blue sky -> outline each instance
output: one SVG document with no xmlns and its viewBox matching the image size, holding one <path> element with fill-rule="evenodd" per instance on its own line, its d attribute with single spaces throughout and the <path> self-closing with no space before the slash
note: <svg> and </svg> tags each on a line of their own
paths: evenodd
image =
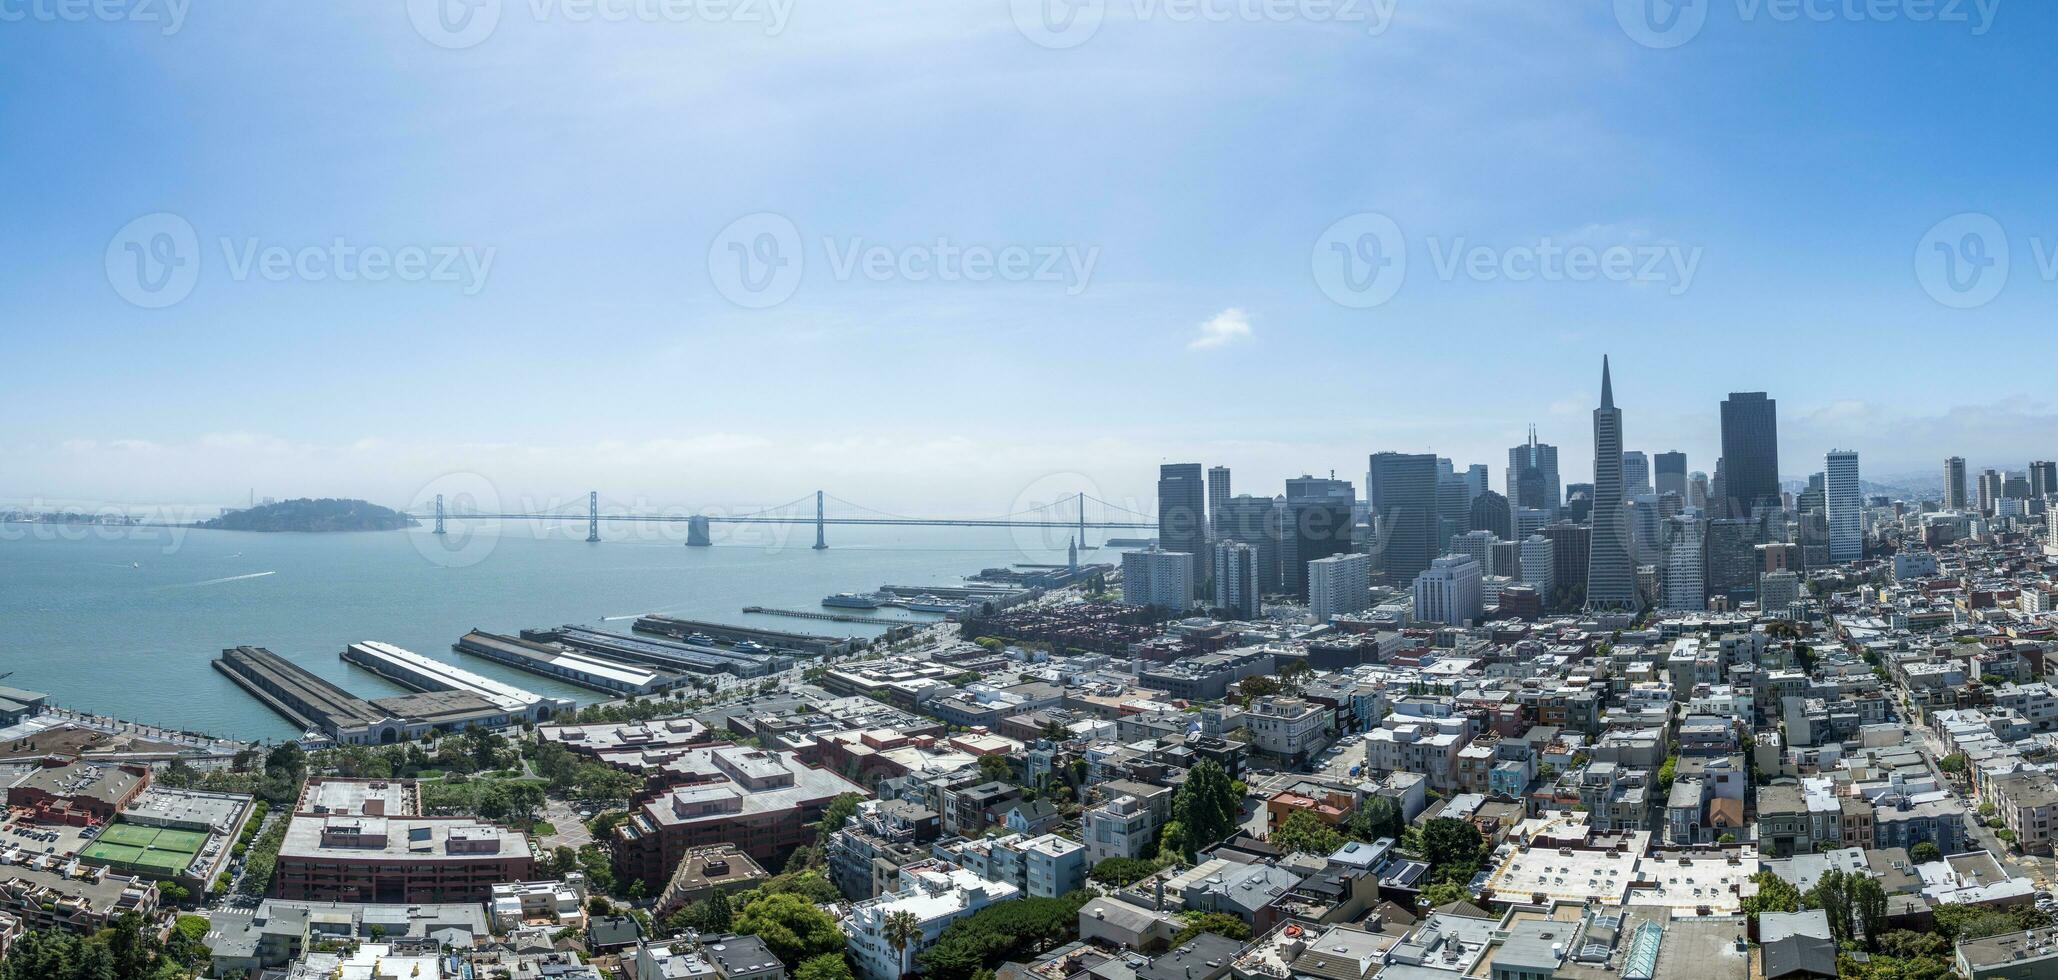
<svg viewBox="0 0 2058 980">
<path fill-rule="evenodd" d="M 1214 21 L 1182 17 L 1180 0 L 1107 0 L 1090 35 L 1046 48 L 1016 21 L 1035 0 L 869 3 L 780 0 L 724 12 L 710 1 L 608 0 L 616 23 L 559 0 L 476 0 L 498 15 L 483 38 L 440 35 L 428 3 L 194 5 L 170 33 L 165 0 L 131 0 L 116 21 L 64 21 L 54 0 L 9 0 L 0 30 L 0 175 L 7 179 L 0 298 L 11 372 L 0 392 L 1 499 L 219 504 L 258 494 L 357 495 L 400 505 L 451 474 L 479 474 L 505 498 L 577 495 L 690 506 L 784 501 L 816 487 L 897 513 L 993 514 L 1076 484 L 1111 500 L 1147 500 L 1160 461 L 1231 465 L 1240 490 L 1268 493 L 1304 470 L 1361 481 L 1369 451 L 1430 451 L 1499 469 L 1531 421 L 1583 479 L 1601 354 L 1612 354 L 1630 448 L 1687 451 L 1694 469 L 1713 469 L 1719 400 L 1730 390 L 1767 390 L 1781 401 L 1784 475 L 1804 478 L 1829 448 L 1858 448 L 1870 475 L 1931 472 L 1951 452 L 1997 467 L 2058 454 L 2047 360 L 2058 228 L 2051 90 L 2058 10 L 2022 1 L 1941 6 L 1964 21 L 1877 20 L 1927 5 L 1812 2 L 1790 19 L 1774 0 L 1700 0 L 1706 22 L 1675 48 L 1641 44 L 1611 3 L 1358 0 L 1341 21 L 1311 0 L 1274 6 L 1211 0 Z M 1390 298 L 1335 293 L 1331 230 L 1363 213 L 1390 220 L 1407 257 Z M 1544 244 L 1631 256 L 1633 272 L 1507 281 Z M 1966 261 L 2010 254 L 1998 291 L 1933 294 L 1939 241 Z M 731 264 L 769 240 L 795 278 L 737 299 Z M 914 278 L 970 247 L 1027 257 L 1014 271 Z M 167 243 L 194 278 L 135 303 L 138 271 Z M 412 275 L 334 257 L 342 246 L 424 258 Z M 267 275 L 261 256 L 316 254 Z"/>
</svg>

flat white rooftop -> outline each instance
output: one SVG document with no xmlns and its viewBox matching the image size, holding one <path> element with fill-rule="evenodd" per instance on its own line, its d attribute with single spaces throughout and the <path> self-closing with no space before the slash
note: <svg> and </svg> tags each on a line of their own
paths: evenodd
<svg viewBox="0 0 2058 980">
<path fill-rule="evenodd" d="M 433 686 L 439 685 L 446 689 L 473 693 L 503 709 L 512 712 L 524 711 L 546 701 L 555 704 L 563 699 L 550 699 L 503 682 L 476 674 L 441 660 L 378 641 L 364 641 L 350 645 L 352 650 L 361 656 L 386 662 L 398 671 L 413 675 Z"/>
</svg>

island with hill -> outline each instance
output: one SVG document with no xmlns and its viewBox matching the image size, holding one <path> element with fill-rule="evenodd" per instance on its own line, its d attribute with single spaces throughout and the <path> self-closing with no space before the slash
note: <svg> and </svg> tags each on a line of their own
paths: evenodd
<svg viewBox="0 0 2058 980">
<path fill-rule="evenodd" d="M 211 520 L 200 522 L 199 528 L 265 532 L 303 532 L 316 533 L 399 530 L 419 526 L 419 522 L 407 514 L 360 500 L 302 498 L 266 504 L 228 513 Z"/>
</svg>

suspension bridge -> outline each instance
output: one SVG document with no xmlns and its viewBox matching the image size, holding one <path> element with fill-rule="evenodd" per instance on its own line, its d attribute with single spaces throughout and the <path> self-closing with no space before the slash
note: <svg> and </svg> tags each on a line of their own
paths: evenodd
<svg viewBox="0 0 2058 980">
<path fill-rule="evenodd" d="M 1027 528 L 1074 529 L 1083 547 L 1087 530 L 1157 530 L 1157 521 L 1150 516 L 1085 494 L 993 518 L 937 518 L 890 514 L 847 501 L 819 490 L 790 502 L 743 514 L 602 513 L 597 490 L 588 492 L 585 503 L 589 542 L 601 542 L 599 529 L 602 522 L 687 524 L 689 545 L 711 545 L 708 529 L 712 524 L 814 525 L 816 550 L 827 549 L 826 528 L 831 525 L 860 526 Z M 410 514 L 418 520 L 434 520 L 434 534 L 443 535 L 449 521 L 560 521 L 577 519 L 576 500 L 540 511 L 524 513 L 488 513 L 461 507 L 446 507 L 444 495 L 436 495 L 433 514 Z M 831 501 L 859 513 L 830 515 L 826 505 Z M 1089 520 L 1088 503 L 1100 505 L 1097 517 Z M 804 510 L 811 497 L 814 506 L 811 517 Z"/>
</svg>

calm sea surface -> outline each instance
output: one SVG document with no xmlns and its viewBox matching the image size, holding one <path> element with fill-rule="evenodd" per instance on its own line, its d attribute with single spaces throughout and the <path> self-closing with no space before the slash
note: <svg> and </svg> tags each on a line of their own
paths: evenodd
<svg viewBox="0 0 2058 980">
<path fill-rule="evenodd" d="M 817 611 L 824 595 L 895 585 L 949 585 L 987 566 L 1064 561 L 1064 532 L 954 528 L 828 528 L 830 550 L 814 552 L 808 527 L 716 528 L 716 547 L 684 548 L 682 528 L 604 526 L 602 544 L 584 542 L 585 524 L 517 524 L 435 537 L 427 531 L 306 535 L 152 528 L 92 529 L 0 524 L 0 673 L 12 671 L 0 684 L 47 692 L 57 704 L 170 727 L 250 739 L 294 737 L 300 732 L 208 665 L 225 646 L 265 646 L 364 697 L 381 697 L 403 689 L 337 656 L 350 641 L 384 640 L 535 691 L 591 702 L 601 695 L 452 651 L 451 644 L 472 627 L 501 633 L 577 622 L 627 633 L 635 616 L 653 612 L 805 633 L 872 635 L 878 627 L 741 613 L 745 605 Z M 1115 561 L 1110 549 L 1082 553 L 1081 561 Z M 880 609 L 880 615 L 926 622 L 938 618 Z"/>
</svg>

